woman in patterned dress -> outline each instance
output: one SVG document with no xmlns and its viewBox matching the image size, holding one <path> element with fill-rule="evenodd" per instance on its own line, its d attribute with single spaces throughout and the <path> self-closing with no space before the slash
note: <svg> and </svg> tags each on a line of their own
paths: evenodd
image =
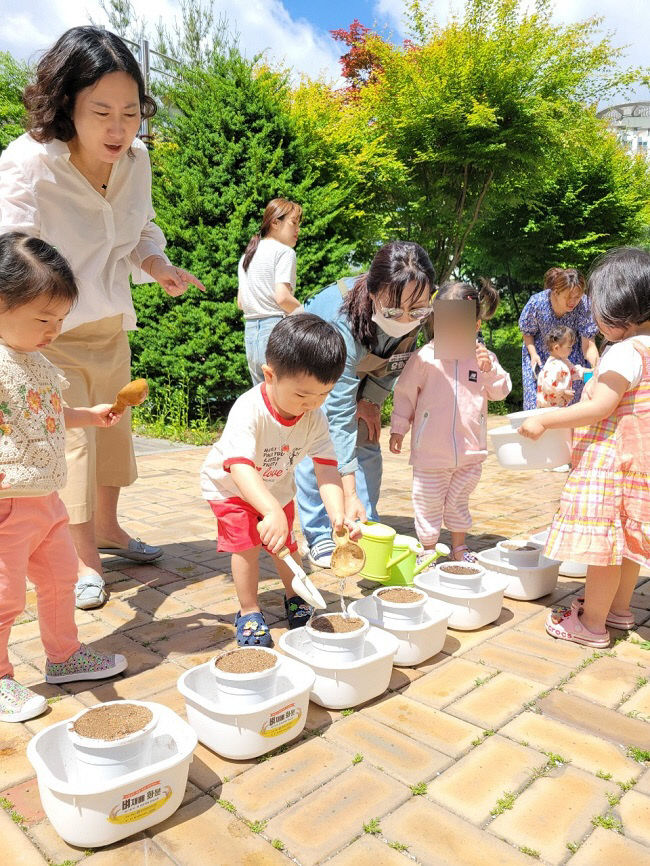
<svg viewBox="0 0 650 866">
<path fill-rule="evenodd" d="M 547 618 L 546 629 L 551 636 L 597 648 L 609 646 L 608 626 L 622 630 L 635 628 L 630 603 L 641 565 L 650 566 L 650 425 L 650 253 L 630 247 L 612 250 L 597 262 L 589 278 L 588 291 L 597 325 L 611 345 L 605 350 L 582 403 L 526 419 L 519 432 L 535 440 L 547 429 L 574 426 L 573 469 L 565 485 L 544 554 L 554 559 L 579 561 L 588 564 L 584 599 L 577 599 L 570 608 L 554 609 Z"/>
<path fill-rule="evenodd" d="M 549 357 L 546 339 L 551 330 L 560 324 L 574 330 L 578 338 L 568 359 L 574 365 L 586 366 L 586 360 L 594 369 L 598 360 L 598 352 L 594 340 L 598 329 L 592 317 L 589 302 L 584 296 L 586 278 L 575 269 L 551 268 L 544 276 L 544 290 L 532 296 L 526 304 L 519 319 L 519 327 L 523 335 L 522 364 L 522 379 L 524 392 L 523 409 L 527 410 L 536 408 L 537 375 Z M 578 402 L 582 393 L 583 382 L 576 382 L 573 387 L 574 393 L 572 403 Z"/>
</svg>

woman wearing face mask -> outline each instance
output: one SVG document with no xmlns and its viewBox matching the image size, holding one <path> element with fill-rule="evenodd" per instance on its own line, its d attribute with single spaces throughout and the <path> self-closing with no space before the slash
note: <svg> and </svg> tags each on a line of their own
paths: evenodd
<svg viewBox="0 0 650 866">
<path fill-rule="evenodd" d="M 346 344 L 347 358 L 345 369 L 324 405 L 343 483 L 346 503 L 346 515 L 353 520 L 378 520 L 377 508 L 382 474 L 382 458 L 379 442 L 381 427 L 381 406 L 391 391 L 394 383 L 415 348 L 419 329 L 432 311 L 431 301 L 435 278 L 432 263 L 423 248 L 412 242 L 395 241 L 387 244 L 377 252 L 367 273 L 357 278 L 345 278 L 323 289 L 305 303 L 305 309 L 332 323 L 341 333 Z M 332 549 L 331 526 L 320 497 L 311 461 L 306 459 L 296 468 L 297 499 L 302 529 L 309 546 L 309 560 L 318 567 L 329 568 Z"/>
<path fill-rule="evenodd" d="M 144 144 L 136 138 L 141 118 L 154 115 L 157 105 L 145 92 L 142 75 L 133 55 L 118 36 L 93 26 L 68 29 L 39 61 L 34 82 L 26 88 L 23 99 L 28 110 L 28 132 L 11 143 L 0 157 L 0 231 L 20 231 L 48 242 L 70 262 L 80 296 L 54 345 L 41 347 L 48 359 L 63 371 L 70 385 L 64 396 L 71 407 L 113 402 L 116 392 L 130 380 L 130 351 L 126 332 L 137 326 L 129 282 L 157 282 L 170 297 L 182 295 L 191 283 L 203 290 L 201 283 L 189 272 L 173 266 L 164 252 L 165 238 L 153 221 L 149 156 Z M 71 431 L 66 439 L 67 485 L 62 492 L 79 561 L 79 578 L 76 589 L 77 607 L 99 607 L 106 599 L 99 552 L 113 553 L 142 563 L 162 557 L 162 550 L 130 537 L 117 521 L 119 491 L 137 478 L 128 410 L 118 424 L 103 430 L 87 428 Z"/>
</svg>

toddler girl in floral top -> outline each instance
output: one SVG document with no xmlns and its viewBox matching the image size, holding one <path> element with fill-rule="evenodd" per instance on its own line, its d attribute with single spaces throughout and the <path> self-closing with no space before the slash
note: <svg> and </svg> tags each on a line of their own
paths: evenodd
<svg viewBox="0 0 650 866">
<path fill-rule="evenodd" d="M 43 713 L 47 706 L 46 699 L 15 681 L 8 655 L 9 632 L 17 616 L 24 610 L 26 594 L 25 575 L 35 584 L 41 638 L 46 654 L 46 682 L 56 683 L 105 678 L 125 670 L 127 663 L 123 655 L 106 655 L 79 644 L 74 617 L 77 556 L 68 528 L 68 515 L 56 491 L 65 485 L 66 469 L 64 449 L 65 427 L 86 426 L 108 427 L 120 420 L 108 405 L 72 409 L 64 406 L 60 389 L 68 386 L 62 375 L 40 352 L 59 334 L 63 320 L 77 298 L 77 287 L 67 261 L 46 242 L 15 231 L 0 235 L 0 721 L 23 721 Z"/>
<path fill-rule="evenodd" d="M 537 378 L 537 408 L 545 408 L 555 406 L 563 407 L 569 405 L 572 401 L 574 394 L 572 383 L 578 381 L 582 382 L 587 371 L 586 367 L 571 362 L 569 358 L 573 350 L 576 339 L 576 333 L 570 328 L 563 325 L 555 325 L 549 332 L 546 338 L 546 347 L 549 352 L 549 356 Z"/>
</svg>

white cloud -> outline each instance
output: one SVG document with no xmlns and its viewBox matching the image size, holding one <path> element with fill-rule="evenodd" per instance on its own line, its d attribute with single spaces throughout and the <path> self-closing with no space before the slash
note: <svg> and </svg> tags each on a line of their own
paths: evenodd
<svg viewBox="0 0 650 866">
<path fill-rule="evenodd" d="M 297 74 L 304 73 L 314 77 L 322 73 L 333 79 L 339 76 L 338 58 L 340 53 L 329 35 L 316 29 L 305 19 L 293 20 L 280 0 L 214 0 L 214 16 L 225 15 L 232 29 L 238 32 L 242 49 L 248 57 L 266 51 L 270 60 L 291 67 Z M 0 27 L 0 50 L 6 50 L 21 59 L 32 59 L 40 52 L 48 47 L 68 28 L 89 23 L 91 18 L 98 23 L 106 22 L 106 18 L 97 0 L 26 0 L 3 0 L 4 19 Z M 147 33 L 153 41 L 156 25 L 160 19 L 167 27 L 172 27 L 175 18 L 180 19 L 179 0 L 132 0 L 137 15 L 145 20 Z"/>
</svg>

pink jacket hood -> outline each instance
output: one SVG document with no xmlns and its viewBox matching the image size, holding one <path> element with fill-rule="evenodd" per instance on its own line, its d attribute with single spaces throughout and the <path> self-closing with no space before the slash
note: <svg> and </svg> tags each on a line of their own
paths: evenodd
<svg viewBox="0 0 650 866">
<path fill-rule="evenodd" d="M 419 469 L 451 468 L 481 462 L 487 457 L 487 400 L 502 400 L 512 389 L 511 377 L 500 365 L 495 354 L 489 351 L 492 368 L 485 373 L 480 370 L 475 357 L 460 361 L 436 360 L 432 341 L 411 357 L 398 379 L 394 393 L 394 407 L 391 420 L 391 433 L 405 434 L 412 427 L 410 464 Z"/>
</svg>

